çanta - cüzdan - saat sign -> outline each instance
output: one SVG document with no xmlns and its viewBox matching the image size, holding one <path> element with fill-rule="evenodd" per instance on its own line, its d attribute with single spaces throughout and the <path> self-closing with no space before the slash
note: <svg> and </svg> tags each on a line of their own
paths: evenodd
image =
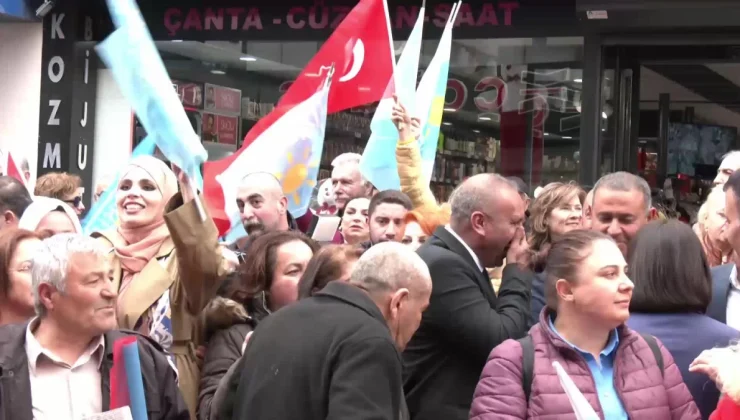
<svg viewBox="0 0 740 420">
<path fill-rule="evenodd" d="M 234 39 L 265 40 L 325 40 L 345 17 L 357 2 L 352 0 L 271 2 L 255 1 L 247 4 L 234 0 L 213 0 L 207 1 L 187 0 L 179 2 L 158 1 L 150 2 L 139 0 L 142 12 L 155 39 L 198 40 Z M 503 31 L 552 25 L 565 26 L 577 23 L 574 0 L 557 1 L 547 0 L 501 0 L 497 1 L 472 1 L 463 3 L 455 25 L 455 38 L 485 38 L 497 35 L 491 33 L 492 29 Z M 411 30 L 420 10 L 421 1 L 389 0 L 389 11 L 392 28 L 397 37 Z M 426 20 L 430 34 L 443 28 L 451 10 L 453 2 L 428 0 L 426 7 Z"/>
</svg>

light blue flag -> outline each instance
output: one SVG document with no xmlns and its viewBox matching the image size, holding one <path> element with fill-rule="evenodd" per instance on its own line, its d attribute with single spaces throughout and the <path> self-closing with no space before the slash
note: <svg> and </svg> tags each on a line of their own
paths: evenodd
<svg viewBox="0 0 740 420">
<path fill-rule="evenodd" d="M 435 161 L 440 130 L 444 109 L 444 105 L 449 69 L 451 51 L 452 31 L 453 23 L 456 18 L 460 3 L 454 8 L 446 25 L 436 51 L 423 76 L 416 91 L 416 111 L 421 121 L 421 133 L 418 139 L 422 161 L 422 173 L 426 184 L 430 183 Z"/>
<path fill-rule="evenodd" d="M 94 232 L 102 232 L 114 228 L 118 221 L 116 201 L 116 192 L 120 180 L 121 172 L 125 167 L 121 167 L 115 177 L 96 203 L 91 208 L 82 222 L 83 232 L 86 236 Z M 149 135 L 139 143 L 132 153 L 131 159 L 145 155 L 154 155 L 155 145 L 154 141 Z"/>
<path fill-rule="evenodd" d="M 398 176 L 395 151 L 398 140 L 398 131 L 391 119 L 393 104 L 393 98 L 388 98 L 380 101 L 371 122 L 371 135 L 364 150 L 360 164 L 360 170 L 365 179 L 371 182 L 378 190 L 400 189 L 400 181 Z M 409 113 L 414 116 L 415 94 L 422 41 L 422 36 L 425 13 L 426 8 L 422 7 L 415 25 L 405 45 L 396 67 L 394 77 L 396 94 Z"/>
<path fill-rule="evenodd" d="M 199 166 L 207 159 L 207 152 L 190 124 L 180 101 L 172 87 L 171 81 L 155 45 L 134 0 L 108 0 L 107 4 L 117 29 L 96 48 L 99 55 L 111 70 L 121 90 L 132 106 L 147 132 L 168 160 L 182 169 L 193 179 L 198 179 Z"/>
</svg>

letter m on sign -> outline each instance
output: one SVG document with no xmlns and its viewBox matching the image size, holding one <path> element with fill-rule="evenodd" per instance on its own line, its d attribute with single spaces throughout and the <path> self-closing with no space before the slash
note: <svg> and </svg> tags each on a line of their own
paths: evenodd
<svg viewBox="0 0 740 420">
<path fill-rule="evenodd" d="M 53 147 L 51 143 L 46 143 L 44 155 L 43 166 L 44 169 L 61 169 L 61 162 L 60 143 L 53 143 Z"/>
</svg>

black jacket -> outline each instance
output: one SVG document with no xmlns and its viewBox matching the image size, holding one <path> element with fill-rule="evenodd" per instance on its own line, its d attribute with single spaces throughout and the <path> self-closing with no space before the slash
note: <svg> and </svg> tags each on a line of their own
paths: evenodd
<svg viewBox="0 0 740 420">
<path fill-rule="evenodd" d="M 102 407 L 103 411 L 110 410 L 110 372 L 113 362 L 113 343 L 118 339 L 133 335 L 137 337 L 148 416 L 149 420 L 190 420 L 188 410 L 177 386 L 175 373 L 159 345 L 149 338 L 134 332 L 117 330 L 104 334 L 105 352 L 100 369 L 101 375 Z M 27 324 L 0 326 L 0 420 L 32 420 L 32 397 L 27 355 L 25 349 L 25 336 Z"/>
<path fill-rule="evenodd" d="M 350 419 L 394 420 L 401 418 L 403 403 L 401 371 L 402 367 L 401 356 L 397 349 L 381 312 L 365 292 L 344 282 L 331 282 L 313 297 L 307 298 L 273 313 L 258 325 L 240 362 L 239 383 L 235 393 L 227 398 L 220 419 L 301 420 Z M 229 414 L 229 404 L 233 404 L 233 414 Z"/>
<path fill-rule="evenodd" d="M 713 267 L 711 271 L 713 287 L 712 288 L 712 299 L 707 309 L 706 315 L 722 323 L 726 323 L 727 307 L 728 297 L 732 287 L 732 284 L 730 279 L 734 264 L 730 263 L 719 266 Z"/>
<path fill-rule="evenodd" d="M 404 352 L 404 386 L 411 418 L 415 420 L 425 419 L 467 420 L 475 388 L 489 353 L 506 339 L 523 337 L 527 332 L 530 309 L 532 274 L 513 265 L 507 265 L 503 272 L 498 298 L 486 272 L 479 269 L 465 246 L 443 227 L 439 227 L 428 241 L 417 252 L 427 264 L 431 274 L 433 286 L 430 305 L 423 315 L 420 326 Z"/>
<path fill-rule="evenodd" d="M 198 420 L 207 420 L 217 418 L 219 402 L 216 395 L 219 387 L 225 388 L 230 378 L 228 373 L 230 368 L 241 358 L 243 345 L 246 335 L 256 326 L 256 321 L 250 317 L 242 304 L 232 300 L 221 297 L 215 297 L 203 311 L 204 325 L 207 348 L 201 372 L 199 387 Z"/>
</svg>

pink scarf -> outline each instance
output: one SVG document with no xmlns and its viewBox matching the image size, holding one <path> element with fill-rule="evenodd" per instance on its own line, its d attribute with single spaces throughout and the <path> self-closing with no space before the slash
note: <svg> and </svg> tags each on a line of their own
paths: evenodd
<svg viewBox="0 0 740 420">
<path fill-rule="evenodd" d="M 170 235 L 164 220 L 164 210 L 167 203 L 177 191 L 177 181 L 174 174 L 162 161 L 150 156 L 143 156 L 135 159 L 131 162 L 121 179 L 125 179 L 131 168 L 139 168 L 144 170 L 155 184 L 162 195 L 162 200 L 158 209 L 158 216 L 148 225 L 134 227 L 122 225 L 118 227 L 115 237 L 111 238 L 122 269 L 122 279 L 119 291 L 119 296 L 123 295 L 126 290 L 148 263 L 152 259 L 156 257 L 163 243 Z"/>
</svg>

